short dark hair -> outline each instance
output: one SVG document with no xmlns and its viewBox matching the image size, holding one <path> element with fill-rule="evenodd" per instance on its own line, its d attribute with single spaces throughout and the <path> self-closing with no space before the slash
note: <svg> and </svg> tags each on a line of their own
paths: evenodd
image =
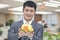
<svg viewBox="0 0 60 40">
<path fill-rule="evenodd" d="M 32 1 L 26 1 L 23 5 L 23 10 L 26 6 L 29 7 L 34 7 L 35 11 L 36 10 L 36 6 L 37 7 L 35 3 Z"/>
</svg>

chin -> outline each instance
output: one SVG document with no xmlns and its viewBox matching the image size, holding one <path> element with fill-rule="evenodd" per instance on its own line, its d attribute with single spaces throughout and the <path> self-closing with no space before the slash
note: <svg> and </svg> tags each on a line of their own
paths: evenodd
<svg viewBox="0 0 60 40">
<path fill-rule="evenodd" d="M 32 19 L 26 19 L 30 21 Z"/>
<path fill-rule="evenodd" d="M 33 17 L 25 17 L 26 20 L 30 21 L 32 18 Z"/>
<path fill-rule="evenodd" d="M 29 18 L 26 20 L 30 20 L 29 21 L 33 18 Z"/>
<path fill-rule="evenodd" d="M 31 19 L 33 17 L 26 17 L 27 19 Z"/>
</svg>

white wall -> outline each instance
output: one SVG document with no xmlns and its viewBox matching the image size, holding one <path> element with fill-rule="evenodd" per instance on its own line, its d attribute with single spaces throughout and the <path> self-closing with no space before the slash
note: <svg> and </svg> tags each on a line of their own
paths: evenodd
<svg viewBox="0 0 60 40">
<path fill-rule="evenodd" d="M 5 18 L 5 14 L 0 13 L 0 24 L 6 25 L 5 24 L 5 20 L 6 22 Z"/>
<path fill-rule="evenodd" d="M 58 14 L 58 27 L 60 27 L 60 13 L 56 13 Z"/>
<path fill-rule="evenodd" d="M 14 18 L 13 17 L 14 21 L 19 21 L 23 19 L 23 14 L 16 14 Z"/>
<path fill-rule="evenodd" d="M 51 14 L 43 15 L 43 20 L 45 20 L 45 21 L 48 25 L 52 26 L 52 24 L 53 24 L 57 25 L 58 23 L 58 15 L 55 13 Z"/>
</svg>

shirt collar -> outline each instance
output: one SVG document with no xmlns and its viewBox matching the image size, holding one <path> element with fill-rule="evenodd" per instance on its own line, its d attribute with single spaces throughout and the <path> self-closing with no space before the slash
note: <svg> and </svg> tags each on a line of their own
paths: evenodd
<svg viewBox="0 0 60 40">
<path fill-rule="evenodd" d="M 23 24 L 27 23 L 25 19 L 23 19 Z M 31 24 L 33 20 L 33 19 L 28 22 L 30 24 Z"/>
</svg>

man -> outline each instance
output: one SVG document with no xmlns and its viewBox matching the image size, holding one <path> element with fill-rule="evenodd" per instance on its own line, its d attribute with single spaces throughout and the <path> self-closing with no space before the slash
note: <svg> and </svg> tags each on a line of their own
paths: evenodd
<svg viewBox="0 0 60 40">
<path fill-rule="evenodd" d="M 13 23 L 10 28 L 8 35 L 8 40 L 42 40 L 43 38 L 43 26 L 37 23 L 33 20 L 33 18 L 36 12 L 36 4 L 32 1 L 26 1 L 23 5 L 23 10 L 24 16 L 23 20 L 22 20 L 18 22 Z M 25 24 L 27 21 L 31 26 L 32 24 L 33 30 L 34 28 L 34 33 L 29 33 L 31 32 L 26 33 L 22 31 L 19 31 L 20 27 L 21 29 L 22 24 Z M 32 39 L 30 39 L 31 36 Z"/>
</svg>

